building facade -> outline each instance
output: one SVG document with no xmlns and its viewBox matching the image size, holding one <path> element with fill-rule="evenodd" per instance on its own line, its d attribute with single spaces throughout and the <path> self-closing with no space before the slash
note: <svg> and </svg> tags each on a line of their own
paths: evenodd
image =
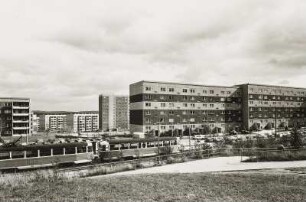
<svg viewBox="0 0 306 202">
<path fill-rule="evenodd" d="M 306 88 L 299 88 L 267 85 L 249 84 L 240 85 L 243 93 L 242 97 L 243 103 L 243 124 L 245 128 L 250 129 L 262 129 L 275 128 L 288 127 L 301 126 L 305 126 L 306 120 Z"/>
<path fill-rule="evenodd" d="M 132 132 L 143 132 L 147 133 L 159 130 L 162 132 L 168 132 L 181 134 L 188 130 L 197 130 L 204 133 L 204 130 L 219 132 L 229 131 L 237 128 L 241 128 L 242 124 L 242 108 L 241 91 L 240 87 L 235 86 L 233 87 L 211 86 L 184 84 L 177 83 L 159 82 L 142 81 L 130 85 L 130 127 Z"/>
<path fill-rule="evenodd" d="M 79 112 L 73 114 L 73 132 L 77 133 L 78 132 L 95 132 L 99 130 L 99 116 L 98 112 Z"/>
<path fill-rule="evenodd" d="M 98 131 L 99 116 L 97 111 L 90 111 L 70 112 L 44 111 L 37 111 L 33 113 L 33 117 L 37 117 L 36 119 L 38 123 L 36 127 L 38 130 L 38 132 L 48 132 L 55 133 L 53 132 L 62 133 L 67 133 L 90 132 L 94 132 Z"/>
<path fill-rule="evenodd" d="M 99 129 L 103 131 L 115 129 L 122 130 L 128 130 L 129 128 L 129 98 L 128 96 L 124 96 L 104 95 L 103 94 L 99 96 Z"/>
<path fill-rule="evenodd" d="M 3 136 L 13 136 L 18 135 L 18 136 L 22 135 L 23 136 L 30 135 L 31 132 L 30 127 L 31 123 L 30 112 L 30 99 L 28 98 L 0 98 L 0 135 Z"/>
<path fill-rule="evenodd" d="M 130 85 L 130 126 L 131 132 L 142 132 L 147 133 L 159 131 L 166 133 L 172 133 L 181 134 L 188 130 L 188 133 L 195 130 L 202 133 L 209 132 L 228 132 L 232 130 L 252 129 L 277 128 L 282 127 L 305 126 L 306 120 L 306 110 L 305 106 L 306 94 L 306 89 L 289 87 L 252 84 L 244 84 L 233 86 L 212 86 L 162 82 L 141 81 Z"/>
</svg>

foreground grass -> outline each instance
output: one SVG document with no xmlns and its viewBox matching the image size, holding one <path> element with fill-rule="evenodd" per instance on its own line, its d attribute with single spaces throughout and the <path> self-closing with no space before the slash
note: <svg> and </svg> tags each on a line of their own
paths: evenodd
<svg viewBox="0 0 306 202">
<path fill-rule="evenodd" d="M 83 179 L 65 180 L 58 178 L 39 178 L 26 183 L 22 183 L 17 185 L 2 185 L 0 191 L 0 201 L 100 201 L 236 201 L 306 201 L 306 175 L 268 175 L 244 172 L 246 173 L 231 173 L 211 174 L 205 173 L 191 174 L 162 174 L 144 175 L 108 177 L 102 177 L 95 179 L 87 178 Z"/>
</svg>

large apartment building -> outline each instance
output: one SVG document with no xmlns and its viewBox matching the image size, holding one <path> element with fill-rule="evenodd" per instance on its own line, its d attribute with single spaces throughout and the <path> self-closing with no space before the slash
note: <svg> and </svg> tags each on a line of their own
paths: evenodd
<svg viewBox="0 0 306 202">
<path fill-rule="evenodd" d="M 30 134 L 30 119 L 30 99 L 28 98 L 0 98 L 0 135 L 3 136 L 14 136 L 16 135 L 21 136 L 19 135 L 25 136 L 29 134 Z"/>
<path fill-rule="evenodd" d="M 122 130 L 128 130 L 129 128 L 129 97 L 127 96 L 121 96 L 107 95 L 101 94 L 99 97 L 99 129 L 103 131 L 115 129 Z"/>
<path fill-rule="evenodd" d="M 141 81 L 130 85 L 130 124 L 131 132 L 143 132 L 147 133 L 156 131 L 167 132 L 171 131 L 180 134 L 187 130 L 196 130 L 200 132 L 208 131 L 217 132 L 228 132 L 232 130 L 251 129 L 253 128 L 262 129 L 268 126 L 274 127 L 276 122 L 276 127 L 281 127 L 299 125 L 305 125 L 305 110 L 306 89 L 287 87 L 250 84 L 244 84 L 233 86 L 212 86 L 163 82 Z"/>
<path fill-rule="evenodd" d="M 147 132 L 160 130 L 161 132 L 174 131 L 180 134 L 187 130 L 204 130 L 208 128 L 217 132 L 227 131 L 241 127 L 242 123 L 242 110 L 241 89 L 236 86 L 232 87 L 212 86 L 196 85 L 176 83 L 142 81 L 130 85 L 130 127 L 132 132 Z"/>
<path fill-rule="evenodd" d="M 306 88 L 300 88 L 280 86 L 265 85 L 251 84 L 242 84 L 240 86 L 243 92 L 242 96 L 243 104 L 243 124 L 245 128 L 252 129 L 261 129 L 266 128 L 269 124 L 273 129 L 276 125 L 276 128 L 283 127 L 305 126 L 306 120 Z"/>
</svg>

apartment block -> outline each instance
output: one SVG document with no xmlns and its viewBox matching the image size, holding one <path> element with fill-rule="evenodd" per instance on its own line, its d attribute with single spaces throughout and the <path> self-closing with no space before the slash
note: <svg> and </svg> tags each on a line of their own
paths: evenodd
<svg viewBox="0 0 306 202">
<path fill-rule="evenodd" d="M 127 96 L 123 96 L 105 95 L 101 94 L 99 97 L 99 129 L 103 131 L 115 129 L 122 130 L 128 130 L 129 128 L 129 97 Z"/>
<path fill-rule="evenodd" d="M 180 134 L 187 130 L 197 130 L 200 132 L 207 130 L 218 132 L 230 131 L 242 127 L 242 92 L 239 86 L 228 87 L 220 86 L 211 86 L 187 84 L 162 82 L 141 81 L 130 85 L 130 127 L 132 132 L 153 132 L 159 130 L 163 132 L 175 131 L 175 133 Z"/>
<path fill-rule="evenodd" d="M 219 132 L 228 132 L 232 130 L 274 128 L 275 127 L 280 128 L 306 125 L 306 88 L 301 88 L 252 84 L 244 84 L 232 86 L 212 86 L 165 82 L 141 81 L 130 85 L 130 124 L 131 132 L 142 132 L 146 133 L 160 131 L 164 133 L 170 133 L 182 134 L 185 130 L 191 131 L 195 130 L 202 133 L 206 131 Z"/>
<path fill-rule="evenodd" d="M 243 124 L 245 128 L 252 129 L 262 129 L 270 127 L 275 128 L 286 127 L 305 126 L 306 120 L 306 88 L 301 88 L 278 86 L 267 85 L 251 84 L 240 84 L 243 94 L 242 98 L 243 100 Z"/>
<path fill-rule="evenodd" d="M 99 116 L 98 112 L 79 112 L 73 114 L 73 132 L 94 132 L 99 130 Z"/>
<path fill-rule="evenodd" d="M 3 136 L 21 136 L 19 135 L 25 136 L 31 133 L 30 128 L 31 121 L 30 116 L 30 99 L 28 98 L 0 98 L 0 135 Z"/>
</svg>

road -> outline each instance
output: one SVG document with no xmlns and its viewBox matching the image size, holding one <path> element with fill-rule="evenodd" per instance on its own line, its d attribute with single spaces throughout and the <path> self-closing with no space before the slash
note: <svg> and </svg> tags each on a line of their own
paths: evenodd
<svg viewBox="0 0 306 202">
<path fill-rule="evenodd" d="M 258 169 L 285 168 L 296 167 L 306 167 L 306 161 L 274 162 L 240 162 L 241 158 L 242 157 L 238 156 L 234 157 L 220 157 L 193 161 L 182 163 L 174 164 L 170 164 L 162 166 L 142 169 L 111 174 L 106 176 L 96 176 L 92 178 L 125 175 L 142 174 L 165 173 L 193 173 L 208 172 L 231 171 L 247 170 Z"/>
</svg>

